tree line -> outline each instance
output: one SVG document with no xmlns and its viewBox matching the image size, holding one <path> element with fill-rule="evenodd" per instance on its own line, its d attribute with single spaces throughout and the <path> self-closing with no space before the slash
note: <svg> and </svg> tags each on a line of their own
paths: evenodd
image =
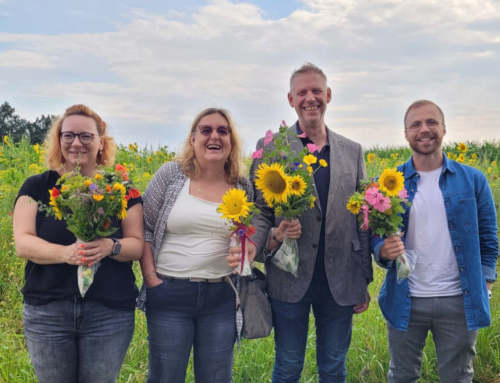
<svg viewBox="0 0 500 383">
<path fill-rule="evenodd" d="M 31 144 L 38 144 L 42 143 L 48 130 L 53 122 L 58 117 L 55 115 L 42 115 L 38 117 L 33 121 L 29 121 L 21 117 L 15 113 L 15 110 L 8 102 L 4 102 L 0 107 L 0 137 L 9 136 L 13 142 L 17 142 L 24 138 L 30 141 Z"/>
</svg>

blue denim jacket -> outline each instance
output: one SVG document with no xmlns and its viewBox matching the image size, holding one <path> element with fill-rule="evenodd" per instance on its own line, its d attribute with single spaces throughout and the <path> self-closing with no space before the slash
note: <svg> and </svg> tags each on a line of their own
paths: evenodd
<svg viewBox="0 0 500 383">
<path fill-rule="evenodd" d="M 443 155 L 444 159 L 439 184 L 443 197 L 448 221 L 448 228 L 456 258 L 464 300 L 466 322 L 469 330 L 475 330 L 479 328 L 489 326 L 491 320 L 486 281 L 496 281 L 496 263 L 498 255 L 498 245 L 496 211 L 490 188 L 485 176 L 478 170 L 451 160 Z M 395 262 L 381 260 L 378 255 L 384 239 L 372 236 L 371 245 L 377 263 L 387 269 L 386 278 L 379 295 L 379 305 L 386 320 L 395 328 L 406 331 L 409 323 L 411 303 L 407 279 L 397 283 Z M 414 198 L 419 177 L 411 159 L 397 168 L 403 172 L 410 202 Z M 402 232 L 406 233 L 409 215 L 409 208 L 404 212 Z"/>
</svg>

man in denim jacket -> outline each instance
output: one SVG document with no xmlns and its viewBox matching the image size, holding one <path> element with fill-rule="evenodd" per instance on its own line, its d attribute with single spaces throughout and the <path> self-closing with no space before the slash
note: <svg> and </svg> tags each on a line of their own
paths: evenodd
<svg viewBox="0 0 500 383">
<path fill-rule="evenodd" d="M 446 132 L 443 113 L 439 107 L 431 101 L 421 100 L 410 105 L 405 115 L 405 136 L 412 150 L 412 158 L 398 168 L 404 175 L 411 206 L 404 214 L 403 227 L 404 237 L 372 238 L 372 248 L 378 263 L 388 270 L 385 282 L 380 292 L 379 303 L 387 322 L 391 360 L 388 375 L 388 382 L 416 382 L 419 377 L 424 344 L 428 331 L 432 332 L 437 351 L 439 373 L 441 382 L 472 382 L 477 330 L 490 324 L 489 296 L 491 287 L 496 278 L 495 266 L 498 255 L 497 223 L 495 207 L 490 188 L 484 175 L 478 170 L 448 159 L 442 152 L 442 140 Z M 395 259 L 406 250 L 414 267 L 408 279 L 397 282 Z"/>
</svg>

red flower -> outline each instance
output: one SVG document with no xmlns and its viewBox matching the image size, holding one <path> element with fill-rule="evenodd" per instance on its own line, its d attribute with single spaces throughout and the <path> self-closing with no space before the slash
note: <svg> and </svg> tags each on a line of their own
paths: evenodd
<svg viewBox="0 0 500 383">
<path fill-rule="evenodd" d="M 123 165 L 119 164 L 116 164 L 115 166 L 115 170 L 120 173 L 121 173 L 123 180 L 128 181 L 128 174 L 126 169 Z"/>
<path fill-rule="evenodd" d="M 53 187 L 50 191 L 50 193 L 52 197 L 57 198 L 60 194 L 59 190 L 55 187 Z"/>
<path fill-rule="evenodd" d="M 140 193 L 138 189 L 134 188 L 129 189 L 128 198 L 136 198 L 140 197 Z"/>
</svg>

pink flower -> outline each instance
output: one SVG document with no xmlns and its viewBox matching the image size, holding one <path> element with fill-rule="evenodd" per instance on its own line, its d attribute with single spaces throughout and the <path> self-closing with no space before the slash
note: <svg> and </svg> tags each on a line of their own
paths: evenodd
<svg viewBox="0 0 500 383">
<path fill-rule="evenodd" d="M 375 209 L 382 213 L 384 212 L 391 207 L 390 197 L 385 197 L 381 194 L 379 192 L 379 196 L 376 204 L 373 205 Z"/>
<path fill-rule="evenodd" d="M 377 203 L 378 199 L 378 195 L 380 194 L 377 187 L 371 187 L 367 189 L 365 193 L 365 199 L 369 204 L 373 206 Z"/>
<path fill-rule="evenodd" d="M 365 231 L 368 230 L 369 221 L 368 217 L 368 213 L 369 209 L 368 205 L 364 204 L 361 207 L 361 209 L 363 217 L 363 223 L 360 229 Z"/>
<path fill-rule="evenodd" d="M 263 152 L 263 148 L 262 148 L 258 150 L 256 150 L 256 151 L 252 153 L 252 159 L 261 159 L 262 157 Z"/>
<path fill-rule="evenodd" d="M 268 130 L 265 135 L 264 146 L 267 146 L 271 141 L 272 143 L 273 138 L 273 134 L 271 130 Z"/>
<path fill-rule="evenodd" d="M 406 200 L 408 198 L 408 194 L 406 188 L 403 188 L 399 193 L 399 197 L 402 199 Z"/>
<path fill-rule="evenodd" d="M 283 127 L 287 127 L 287 125 L 285 121 L 283 120 L 282 119 L 281 126 Z"/>
<path fill-rule="evenodd" d="M 318 150 L 318 148 L 315 144 L 311 143 L 309 143 L 306 145 L 310 153 L 312 153 Z"/>
<path fill-rule="evenodd" d="M 302 138 L 306 138 L 307 136 L 305 132 L 304 132 L 300 134 L 296 137 Z"/>
</svg>

